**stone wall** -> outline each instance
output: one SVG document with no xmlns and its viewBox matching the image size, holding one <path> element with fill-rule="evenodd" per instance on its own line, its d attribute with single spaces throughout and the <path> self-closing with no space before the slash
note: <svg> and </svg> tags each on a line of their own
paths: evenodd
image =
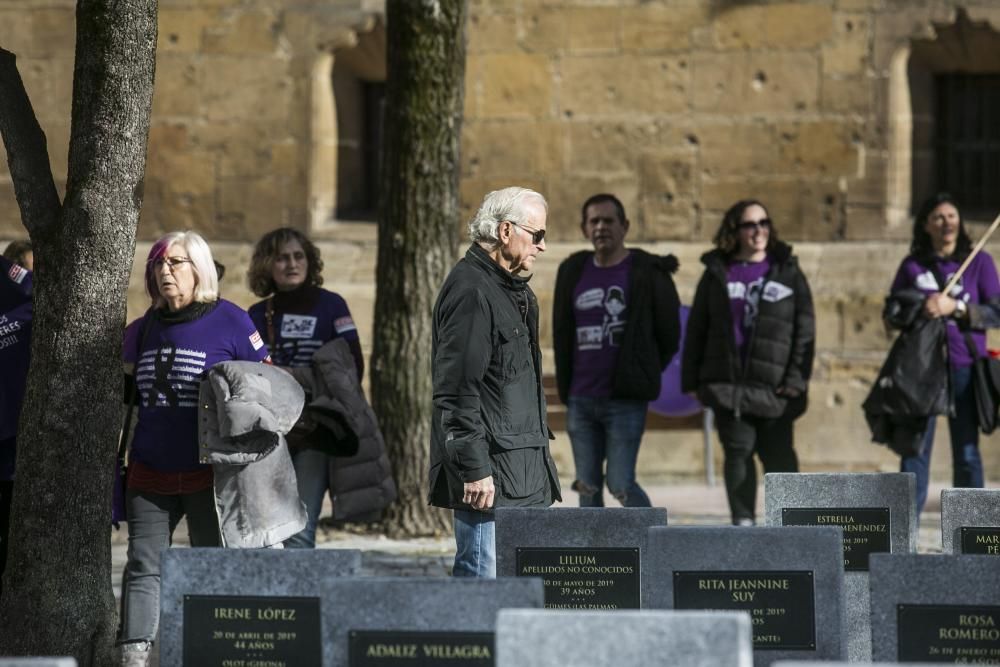
<svg viewBox="0 0 1000 667">
<path fill-rule="evenodd" d="M 487 190 L 513 183 L 535 187 L 550 199 L 550 244 L 534 282 L 547 316 L 557 262 L 579 246 L 579 204 L 592 192 L 613 191 L 623 199 L 633 223 L 630 240 L 682 258 L 678 284 L 687 302 L 700 272 L 698 260 L 727 205 L 753 195 L 765 201 L 783 237 L 794 242 L 813 287 L 819 322 L 818 354 L 809 412 L 797 426 L 803 467 L 810 470 L 891 470 L 895 459 L 871 445 L 858 407 L 888 347 L 879 318 L 881 300 L 909 237 L 910 209 L 928 183 L 929 75 L 946 69 L 1000 72 L 1000 8 L 994 0 L 757 0 L 471 0 L 461 187 L 462 216 L 468 216 Z M 203 232 L 229 270 L 223 294 L 244 306 L 253 303 L 243 280 L 252 241 L 278 224 L 298 226 L 320 240 L 327 264 L 327 285 L 345 296 L 357 317 L 366 347 L 370 345 L 375 255 L 374 224 L 337 219 L 337 207 L 363 182 L 360 84 L 385 79 L 385 36 L 379 0 L 161 0 L 155 97 L 140 240 L 129 303 L 132 316 L 144 309 L 139 273 L 150 241 L 168 230 L 191 228 Z M 58 184 L 65 182 L 75 36 L 72 0 L 6 0 L 0 8 L 0 45 L 14 52 L 45 132 Z M 649 434 L 642 455 L 643 474 L 661 476 L 701 474 L 701 435 L 694 432 Z M 4 158 L 0 163 L 0 238 L 24 236 Z M 983 444 L 991 479 L 1000 478 L 1000 456 L 993 437 Z M 565 437 L 555 446 L 565 472 L 571 469 Z M 948 464 L 935 465 L 935 475 L 947 476 Z"/>
</svg>

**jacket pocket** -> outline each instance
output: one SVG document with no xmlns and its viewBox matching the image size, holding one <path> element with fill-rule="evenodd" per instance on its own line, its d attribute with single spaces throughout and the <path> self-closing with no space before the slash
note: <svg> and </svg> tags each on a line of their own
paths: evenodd
<svg viewBox="0 0 1000 667">
<path fill-rule="evenodd" d="M 500 342 L 497 353 L 497 369 L 499 378 L 505 383 L 514 379 L 531 364 L 529 339 L 527 325 L 520 323 L 511 326 L 500 327 L 498 331 Z"/>
<path fill-rule="evenodd" d="M 498 487 L 498 493 L 503 499 L 514 500 L 530 497 L 542 491 L 548 482 L 548 471 L 544 459 L 544 452 L 540 452 L 538 448 L 526 448 L 500 452 L 492 455 L 491 460 L 495 481 Z"/>
</svg>

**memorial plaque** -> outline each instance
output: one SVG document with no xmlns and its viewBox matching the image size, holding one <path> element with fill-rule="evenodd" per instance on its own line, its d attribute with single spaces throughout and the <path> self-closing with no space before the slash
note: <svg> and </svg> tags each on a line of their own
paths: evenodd
<svg viewBox="0 0 1000 667">
<path fill-rule="evenodd" d="M 961 527 L 961 554 L 967 554 L 1000 555 L 1000 527 Z"/>
<path fill-rule="evenodd" d="M 814 577 L 811 571 L 673 571 L 674 609 L 741 610 L 750 612 L 753 634 L 754 649 L 785 650 L 816 650 Z"/>
<path fill-rule="evenodd" d="M 928 662 L 962 664 L 1000 664 L 1000 606 L 942 605 L 913 605 L 897 604 L 898 658 L 900 662 Z"/>
<path fill-rule="evenodd" d="M 274 667 L 321 667 L 322 661 L 320 599 L 309 597 L 217 596 L 185 595 L 183 601 L 183 664 L 187 667 L 252 667 L 259 664 Z"/>
<path fill-rule="evenodd" d="M 891 553 L 890 533 L 890 511 L 888 507 L 880 508 L 827 508 L 782 508 L 782 525 L 839 526 L 843 528 L 844 555 L 844 566 L 846 571 L 869 571 L 869 554 L 874 553 Z"/>
<path fill-rule="evenodd" d="M 400 665 L 411 667 L 434 667 L 440 665 L 447 665 L 455 667 L 493 667 L 495 633 L 487 632 L 387 631 L 353 631 L 349 632 L 349 667 L 394 667 Z"/>
<path fill-rule="evenodd" d="M 545 591 L 545 608 L 558 609 L 638 609 L 640 605 L 640 565 L 639 548 L 533 548 L 521 547 L 516 550 L 516 576 L 539 577 L 543 579 Z"/>
</svg>

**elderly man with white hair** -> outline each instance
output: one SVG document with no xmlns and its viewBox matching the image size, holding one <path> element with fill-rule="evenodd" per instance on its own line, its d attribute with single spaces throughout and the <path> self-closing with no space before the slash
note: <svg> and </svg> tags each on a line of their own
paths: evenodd
<svg viewBox="0 0 1000 667">
<path fill-rule="evenodd" d="M 494 507 L 546 507 L 561 499 L 557 471 L 550 453 L 538 334 L 538 303 L 523 274 L 532 270 L 537 255 L 545 250 L 547 204 L 543 196 L 529 189 L 513 187 L 488 193 L 468 226 L 472 245 L 446 278 L 438 296 L 433 315 L 433 410 L 429 501 L 434 505 L 454 510 L 456 546 L 454 576 L 495 577 Z"/>
</svg>

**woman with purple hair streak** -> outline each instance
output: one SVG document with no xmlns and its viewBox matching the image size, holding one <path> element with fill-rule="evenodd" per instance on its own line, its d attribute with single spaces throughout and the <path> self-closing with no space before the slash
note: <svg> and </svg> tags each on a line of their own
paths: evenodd
<svg viewBox="0 0 1000 667">
<path fill-rule="evenodd" d="M 220 535 L 214 500 L 212 467 L 198 462 L 198 386 L 206 371 L 219 362 L 233 360 L 265 361 L 269 358 L 262 339 L 244 309 L 218 297 L 218 277 L 211 251 L 202 237 L 195 232 L 173 232 L 159 239 L 150 250 L 145 271 L 146 290 L 152 300 L 151 309 L 125 329 L 124 362 L 133 364 L 138 400 L 137 421 L 130 449 L 126 497 L 128 524 L 128 560 L 123 574 L 122 601 L 118 639 L 122 665 L 145 666 L 159 624 L 160 552 L 170 546 L 174 529 L 182 517 L 186 516 L 192 546 L 220 546 Z"/>
</svg>

